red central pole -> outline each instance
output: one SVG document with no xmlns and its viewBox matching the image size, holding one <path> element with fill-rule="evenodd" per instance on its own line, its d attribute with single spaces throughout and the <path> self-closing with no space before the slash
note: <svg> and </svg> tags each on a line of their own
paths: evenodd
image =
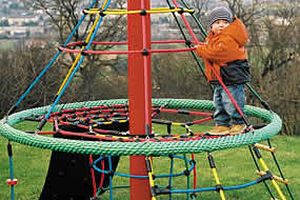
<svg viewBox="0 0 300 200">
<path fill-rule="evenodd" d="M 147 133 L 151 133 L 151 112 L 152 104 L 151 106 L 152 90 L 151 65 L 151 56 L 146 53 L 142 54 L 129 54 L 128 59 L 128 87 L 129 105 L 130 133 L 133 135 L 143 135 Z M 140 50 L 144 49 L 146 50 L 151 48 L 151 37 L 150 14 L 142 15 L 144 14 L 128 14 L 128 50 Z M 130 200 L 150 200 L 151 198 L 150 187 L 148 179 L 138 179 L 130 178 Z M 140 175 L 147 176 L 147 172 L 145 156 L 130 156 L 130 173 L 133 175 Z M 150 10 L 150 0 L 128 0 L 128 10 Z"/>
</svg>

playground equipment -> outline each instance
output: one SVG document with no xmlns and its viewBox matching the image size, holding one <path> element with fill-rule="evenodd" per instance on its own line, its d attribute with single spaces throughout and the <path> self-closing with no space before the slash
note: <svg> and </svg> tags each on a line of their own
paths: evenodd
<svg viewBox="0 0 300 200">
<path fill-rule="evenodd" d="M 226 199 L 225 191 L 245 188 L 260 183 L 264 183 L 271 197 L 274 198 L 287 199 L 278 182 L 283 183 L 286 187 L 289 197 L 293 199 L 286 180 L 279 166 L 269 139 L 280 131 L 282 122 L 278 115 L 274 113 L 249 84 L 246 84 L 250 90 L 262 103 L 264 109 L 246 105 L 246 115 L 260 119 L 265 123 L 261 126 L 252 126 L 244 115 L 247 132 L 232 136 L 211 136 L 193 128 L 212 119 L 213 106 L 212 101 L 184 99 L 152 99 L 151 70 L 151 55 L 157 53 L 190 52 L 202 73 L 204 69 L 194 52 L 193 44 L 197 44 L 198 40 L 187 20 L 186 13 L 199 24 L 199 28 L 204 36 L 206 34 L 200 23 L 193 15 L 194 11 L 182 0 L 180 5 L 176 0 L 170 1 L 166 0 L 167 8 L 151 8 L 149 0 L 127 0 L 127 10 L 113 9 L 109 7 L 111 1 L 106 0 L 101 7 L 95 7 L 97 0 L 93 0 L 89 8 L 83 10 L 83 15 L 65 43 L 60 47 L 52 59 L 0 122 L 0 133 L 10 141 L 53 151 L 51 162 L 46 182 L 40 199 L 95 199 L 109 189 L 110 199 L 113 199 L 113 177 L 118 176 L 130 178 L 130 199 L 155 199 L 162 195 L 169 195 L 170 200 L 174 194 L 183 193 L 188 198 L 195 199 L 197 193 L 208 191 L 217 191 L 222 199 Z M 128 54 L 128 99 L 106 100 L 59 104 L 60 100 L 86 56 L 92 54 Z M 259 173 L 259 178 L 253 181 L 233 186 L 222 185 L 216 167 L 212 153 L 219 150 L 238 147 L 247 144 Z M 26 110 L 12 114 L 62 53 L 73 53 L 76 57 L 58 91 L 52 105 Z M 109 42 L 93 41 L 103 21 L 111 15 L 128 15 L 128 42 Z M 184 40 L 151 41 L 150 14 L 172 13 Z M 207 153 L 210 167 L 216 184 L 211 187 L 197 187 L 197 178 L 195 153 Z M 82 24 L 87 15 L 95 15 L 95 19 L 84 41 L 72 41 L 73 36 Z M 154 174 L 153 163 L 153 157 L 168 157 L 170 161 L 170 169 L 169 174 Z M 274 175 L 264 161 L 260 152 L 261 149 L 271 152 L 280 173 L 280 177 Z M 120 156 L 130 156 L 130 174 L 118 173 L 117 167 Z M 111 51 L 91 50 L 91 46 L 104 45 L 128 45 L 128 51 Z M 38 122 L 37 129 L 30 132 L 26 132 L 15 129 L 14 125 L 29 120 Z M 8 183 L 11 187 L 11 198 L 14 199 L 14 187 L 17 182 L 13 175 L 12 152 L 11 144 L 9 142 L 8 149 L 11 166 L 11 173 Z M 180 122 L 175 122 L 161 118 L 161 113 L 190 116 L 190 121 Z M 186 44 L 185 48 L 171 49 L 153 49 L 151 44 L 175 44 Z M 173 182 L 174 177 L 187 176 L 186 189 L 177 189 Z M 174 172 L 174 159 L 184 162 L 185 169 L 183 172 Z M 152 124 L 158 124 L 166 126 L 165 133 L 157 132 L 153 129 Z M 155 183 L 157 179 L 168 179 L 168 186 L 159 186 Z M 70 181 L 75 185 L 66 191 L 61 191 L 62 187 L 67 184 L 63 181 Z M 53 130 L 49 131 L 42 130 L 46 123 L 53 123 Z M 184 133 L 174 133 L 174 126 L 183 127 Z M 62 160 L 66 163 L 77 164 L 78 168 L 66 168 Z M 85 174 L 73 180 L 68 180 L 73 176 L 85 170 Z M 266 182 L 270 181 L 276 192 L 275 196 Z M 88 189 L 78 192 L 80 185 L 88 185 Z M 268 147 L 257 143 L 264 140 L 268 140 Z M 187 35 L 179 21 L 180 17 L 188 33 Z M 190 176 L 194 179 L 191 189 Z M 73 171 L 70 176 L 64 175 Z M 58 183 L 62 184 L 55 188 Z M 43 135 L 54 135 L 49 137 Z M 190 158 L 186 154 L 191 154 Z"/>
</svg>

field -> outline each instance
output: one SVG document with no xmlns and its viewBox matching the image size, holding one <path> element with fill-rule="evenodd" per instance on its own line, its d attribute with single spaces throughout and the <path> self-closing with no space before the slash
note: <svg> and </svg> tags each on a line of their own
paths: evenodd
<svg viewBox="0 0 300 200">
<path fill-rule="evenodd" d="M 21 145 L 16 143 L 12 143 L 14 155 L 14 166 L 15 176 L 19 182 L 15 189 L 16 200 L 33 200 L 38 199 L 46 176 L 51 152 Z M 256 173 L 256 168 L 249 152 L 248 147 L 241 147 L 239 148 L 226 150 L 213 153 L 221 183 L 225 186 L 231 186 L 246 183 L 254 180 L 258 177 Z M 277 136 L 272 140 L 272 144 L 277 150 L 276 155 L 285 176 L 289 181 L 290 187 L 296 200 L 300 195 L 300 177 L 299 173 L 300 159 L 299 153 L 300 151 L 300 137 Z M 254 186 L 239 190 L 225 192 L 227 199 L 236 200 L 271 199 L 263 183 L 254 185 Z M 0 138 L 0 200 L 10 199 L 10 189 L 5 182 L 9 175 L 9 170 L 6 146 L 7 142 L 4 138 Z M 207 161 L 207 154 L 196 154 L 197 168 L 197 187 L 213 187 L 215 183 Z M 168 173 L 170 169 L 170 158 L 154 158 L 154 174 Z M 124 189 L 117 189 L 113 190 L 113 199 L 129 199 L 129 188 Z M 269 152 L 262 152 L 263 157 L 270 169 L 274 174 L 279 175 Z M 197 199 L 219 199 L 219 194 L 215 192 L 205 192 L 197 194 Z M 186 177 L 177 177 L 173 179 L 173 186 L 182 189 L 186 189 Z M 118 167 L 118 172 L 128 173 L 128 157 L 122 157 Z M 124 185 L 128 185 L 128 179 L 118 177 L 114 177 L 113 186 Z M 175 159 L 174 172 L 181 172 L 185 169 L 183 161 L 179 161 Z M 155 184 L 166 186 L 168 180 L 164 179 L 156 179 Z M 186 196 L 182 194 L 175 194 L 172 199 L 186 199 Z M 156 199 L 169 199 L 169 195 L 161 195 Z M 109 199 L 109 192 L 106 192 L 101 199 Z M 285 191 L 284 185 L 280 184 L 281 188 Z"/>
</svg>

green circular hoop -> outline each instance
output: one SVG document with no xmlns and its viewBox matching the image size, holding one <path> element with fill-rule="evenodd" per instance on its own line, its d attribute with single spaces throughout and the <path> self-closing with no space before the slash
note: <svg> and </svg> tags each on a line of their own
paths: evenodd
<svg viewBox="0 0 300 200">
<path fill-rule="evenodd" d="M 230 148 L 238 147 L 242 145 L 246 145 L 253 144 L 266 139 L 270 138 L 275 135 L 281 130 L 282 122 L 278 115 L 271 111 L 251 106 L 246 106 L 245 111 L 246 115 L 256 117 L 261 119 L 268 123 L 265 127 L 243 134 L 232 136 L 221 137 L 213 139 L 204 139 L 193 141 L 159 142 L 113 142 L 91 141 L 86 141 L 72 140 L 48 137 L 23 132 L 12 127 L 26 117 L 34 115 L 42 115 L 46 113 L 50 106 L 36 108 L 22 111 L 11 115 L 6 119 L 2 119 L 0 122 L 0 134 L 9 140 L 17 142 L 22 144 L 39 148 L 70 153 L 102 155 L 116 155 L 120 156 L 124 155 L 137 155 L 156 156 L 174 154 L 196 153 L 203 152 L 210 152 Z M 162 106 L 167 108 L 180 109 L 213 110 L 214 108 L 212 101 L 202 100 L 180 99 L 153 99 L 153 105 Z M 115 100 L 108 100 L 81 102 L 61 105 L 56 106 L 54 112 L 62 109 L 71 109 L 85 107 L 90 107 L 102 105 L 124 104 L 129 102 L 125 99 L 117 99 Z"/>
</svg>

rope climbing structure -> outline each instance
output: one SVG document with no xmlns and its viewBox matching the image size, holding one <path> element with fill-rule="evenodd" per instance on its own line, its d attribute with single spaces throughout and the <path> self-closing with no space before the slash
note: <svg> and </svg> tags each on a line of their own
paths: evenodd
<svg viewBox="0 0 300 200">
<path fill-rule="evenodd" d="M 158 199 L 162 196 L 167 196 L 170 200 L 174 194 L 186 194 L 185 199 L 196 199 L 199 192 L 216 191 L 222 200 L 226 199 L 226 191 L 246 188 L 263 182 L 271 198 L 287 199 L 286 192 L 290 199 L 294 199 L 290 189 L 276 158 L 274 150 L 269 139 L 281 131 L 282 122 L 279 117 L 248 83 L 246 87 L 259 99 L 263 107 L 246 106 L 244 120 L 248 130 L 238 135 L 208 135 L 200 128 L 204 123 L 212 120 L 213 102 L 206 100 L 178 99 L 152 99 L 151 58 L 153 54 L 167 53 L 190 52 L 201 72 L 204 74 L 201 62 L 195 54 L 193 45 L 198 44 L 199 40 L 189 23 L 190 19 L 197 23 L 202 36 L 207 36 L 200 22 L 194 15 L 194 9 L 190 8 L 185 1 L 165 0 L 166 7 L 152 8 L 150 0 L 127 0 L 127 9 L 110 8 L 111 0 L 105 0 L 101 6 L 97 7 L 99 1 L 93 0 L 90 6 L 82 11 L 82 16 L 64 44 L 60 46 L 51 60 L 29 86 L 0 122 L 0 134 L 9 140 L 8 150 L 11 170 L 10 178 L 7 182 L 11 187 L 11 199 L 14 199 L 14 188 L 18 181 L 13 176 L 12 151 L 11 141 L 34 147 L 70 154 L 87 155 L 92 185 L 92 191 L 87 199 L 96 199 L 105 192 L 109 190 L 109 198 L 114 199 L 113 190 L 123 187 L 113 185 L 113 177 L 130 178 L 130 199 Z M 80 102 L 60 104 L 61 99 L 87 55 L 122 54 L 128 55 L 128 99 L 118 99 Z M 213 152 L 243 146 L 247 144 L 258 172 L 258 179 L 232 186 L 223 185 L 214 161 Z M 59 88 L 51 105 L 15 112 L 19 106 L 62 54 L 73 54 L 75 58 Z M 128 41 L 103 42 L 94 40 L 102 25 L 112 15 L 127 15 Z M 171 14 L 179 28 L 182 38 L 175 40 L 168 40 L 152 41 L 151 36 L 151 15 Z M 207 153 L 207 158 L 215 183 L 212 187 L 201 187 L 197 184 L 201 178 L 197 172 L 197 161 L 194 154 Z M 73 41 L 74 35 L 84 23 L 88 16 L 94 16 L 94 22 L 83 41 Z M 130 173 L 118 172 L 112 160 L 121 156 L 130 156 Z M 155 159 L 168 159 L 170 164 L 169 174 L 154 174 Z M 261 150 L 271 153 L 281 176 L 274 175 L 268 167 L 261 154 Z M 37 129 L 30 131 L 23 131 L 16 129 L 14 125 L 29 121 L 37 121 Z M 93 50 L 100 45 L 128 45 L 127 50 Z M 152 48 L 156 44 L 176 44 L 184 47 L 172 49 Z M 186 188 L 180 188 L 174 184 L 175 177 L 186 177 Z M 165 118 L 170 115 L 183 116 L 186 121 L 176 122 Z M 252 125 L 246 118 L 252 117 L 263 121 L 263 125 Z M 184 170 L 179 172 L 174 169 L 177 161 L 183 165 Z M 167 186 L 155 184 L 158 179 L 166 179 Z M 52 124 L 53 130 L 44 129 L 45 124 Z M 165 131 L 156 131 L 156 126 L 163 126 Z M 287 192 L 282 191 L 280 183 L 285 185 Z M 262 141 L 267 141 L 268 145 L 258 144 Z M 270 188 L 268 181 L 273 186 L 274 190 Z"/>
</svg>

